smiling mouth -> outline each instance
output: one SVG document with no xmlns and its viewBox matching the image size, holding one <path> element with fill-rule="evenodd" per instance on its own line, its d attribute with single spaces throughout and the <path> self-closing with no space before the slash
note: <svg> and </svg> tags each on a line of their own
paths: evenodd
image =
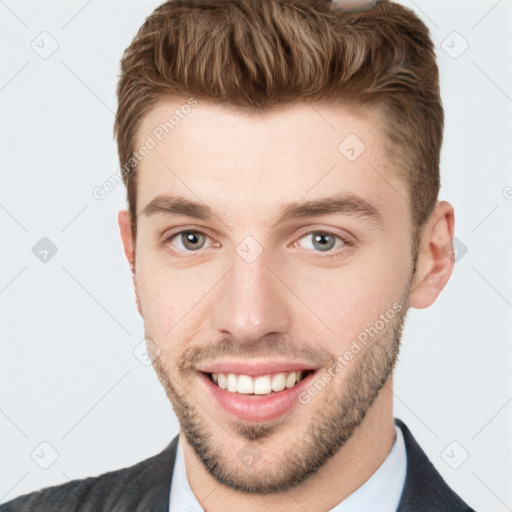
<svg viewBox="0 0 512 512">
<path fill-rule="evenodd" d="M 301 370 L 299 371 L 293 371 L 269 373 L 253 376 L 243 374 L 227 373 L 214 373 L 202 372 L 209 380 L 222 389 L 234 394 L 253 395 L 272 395 L 280 392 L 284 390 L 292 388 L 309 375 L 315 373 L 316 370 Z"/>
</svg>

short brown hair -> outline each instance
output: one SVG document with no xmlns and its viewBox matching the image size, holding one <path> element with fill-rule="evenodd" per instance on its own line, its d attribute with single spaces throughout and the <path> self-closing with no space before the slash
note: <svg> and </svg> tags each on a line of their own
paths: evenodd
<svg viewBox="0 0 512 512">
<path fill-rule="evenodd" d="M 439 163 L 443 134 L 444 116 L 439 87 L 439 73 L 432 41 L 427 27 L 412 10 L 390 1 L 382 0 L 368 12 L 345 14 L 326 0 L 169 0 L 157 8 L 145 21 L 123 56 L 117 89 L 118 105 L 114 128 L 123 179 L 126 186 L 132 226 L 136 230 L 136 164 L 128 165 L 133 155 L 136 136 L 144 115 L 164 97 L 189 96 L 258 113 L 289 103 L 339 100 L 361 105 L 377 105 L 386 115 L 381 124 L 393 148 L 399 148 L 397 163 L 409 185 L 413 224 L 419 230 L 428 219 L 437 201 L 440 186 Z"/>
</svg>

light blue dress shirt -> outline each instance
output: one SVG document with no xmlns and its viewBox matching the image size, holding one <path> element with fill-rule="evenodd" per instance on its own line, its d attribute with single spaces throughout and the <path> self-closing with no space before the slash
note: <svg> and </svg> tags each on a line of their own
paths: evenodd
<svg viewBox="0 0 512 512">
<path fill-rule="evenodd" d="M 400 428 L 395 425 L 396 439 L 388 456 L 377 470 L 362 486 L 328 512 L 379 512 L 396 512 L 405 481 L 407 460 L 404 440 Z M 183 450 L 178 441 L 176 457 L 170 493 L 170 512 L 204 512 L 204 511 L 191 489 L 187 478 Z"/>
</svg>

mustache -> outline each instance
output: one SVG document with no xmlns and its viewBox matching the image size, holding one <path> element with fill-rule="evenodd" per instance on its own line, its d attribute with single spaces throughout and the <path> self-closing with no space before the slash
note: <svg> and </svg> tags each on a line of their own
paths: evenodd
<svg viewBox="0 0 512 512">
<path fill-rule="evenodd" d="M 316 366 L 324 366 L 335 361 L 335 356 L 320 346 L 308 345 L 294 337 L 278 334 L 280 335 L 269 335 L 250 342 L 241 342 L 231 337 L 224 336 L 217 341 L 210 341 L 190 347 L 180 356 L 176 363 L 177 368 L 182 378 L 195 371 L 198 365 L 222 358 L 230 358 L 246 360 L 259 358 L 266 359 L 282 359 L 293 360 L 298 359 L 305 360 Z"/>
</svg>

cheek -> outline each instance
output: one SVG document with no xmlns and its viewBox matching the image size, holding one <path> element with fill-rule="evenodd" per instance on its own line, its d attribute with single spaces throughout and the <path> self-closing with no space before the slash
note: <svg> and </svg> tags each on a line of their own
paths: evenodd
<svg viewBox="0 0 512 512">
<path fill-rule="evenodd" d="M 156 259 L 143 255 L 137 260 L 136 279 L 137 292 L 142 309 L 144 321 L 146 328 L 155 338 L 160 340 L 172 338 L 178 340 L 194 329 L 206 306 L 208 293 L 217 281 L 222 277 L 222 273 L 214 272 L 212 268 L 207 266 L 180 268 L 175 268 Z"/>
<path fill-rule="evenodd" d="M 352 293 L 348 302 L 353 317 L 358 319 L 358 326 L 359 332 L 374 324 L 380 317 L 388 312 L 393 312 L 397 305 L 403 300 L 409 281 L 409 274 L 412 268 L 412 261 L 407 248 L 396 248 L 374 256 L 360 271 L 358 276 L 354 276 Z"/>
<path fill-rule="evenodd" d="M 412 262 L 408 247 L 385 245 L 380 250 L 374 247 L 358 254 L 346 264 L 336 267 L 326 268 L 310 266 L 289 268 L 284 279 L 308 307 L 322 322 L 317 321 L 308 313 L 312 321 L 307 323 L 312 327 L 316 326 L 328 337 L 333 334 L 337 344 L 341 342 L 348 343 L 367 327 L 373 325 L 380 316 L 393 309 L 393 304 L 400 301 L 407 287 L 409 274 L 412 268 Z M 302 306 L 295 301 L 297 309 Z M 306 316 L 301 314 L 302 320 Z"/>
</svg>

